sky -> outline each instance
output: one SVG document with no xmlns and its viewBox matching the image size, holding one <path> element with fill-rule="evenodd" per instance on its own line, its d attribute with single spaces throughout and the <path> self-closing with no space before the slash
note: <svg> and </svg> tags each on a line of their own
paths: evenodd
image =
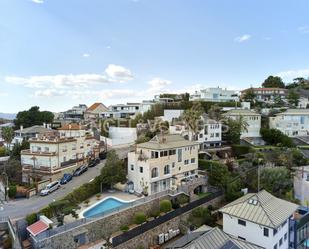
<svg viewBox="0 0 309 249">
<path fill-rule="evenodd" d="M 101 102 L 107 105 L 152 99 L 154 95 L 164 92 L 192 92 L 204 87 L 221 87 L 238 90 L 252 86 L 259 86 L 268 75 L 280 75 L 287 83 L 296 77 L 309 77 L 309 32 L 309 0 L 136 0 L 0 0 L 0 112 L 16 112 L 28 109 L 36 104 L 43 110 L 64 111 L 80 103 L 90 105 L 95 102 Z"/>
</svg>

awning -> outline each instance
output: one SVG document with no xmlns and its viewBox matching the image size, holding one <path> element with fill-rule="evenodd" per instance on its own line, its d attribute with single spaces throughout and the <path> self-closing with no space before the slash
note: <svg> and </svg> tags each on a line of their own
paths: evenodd
<svg viewBox="0 0 309 249">
<path fill-rule="evenodd" d="M 31 235 L 35 236 L 43 232 L 44 231 L 46 231 L 49 227 L 49 225 L 44 222 L 45 221 L 40 220 L 36 222 L 26 228 L 31 234 Z"/>
</svg>

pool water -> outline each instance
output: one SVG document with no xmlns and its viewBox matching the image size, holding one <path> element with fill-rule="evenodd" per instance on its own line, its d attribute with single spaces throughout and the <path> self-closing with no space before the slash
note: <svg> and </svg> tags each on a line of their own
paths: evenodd
<svg viewBox="0 0 309 249">
<path fill-rule="evenodd" d="M 112 211 L 122 208 L 128 205 L 128 203 L 123 202 L 119 200 L 109 197 L 110 198 L 105 199 L 89 209 L 83 213 L 83 215 L 84 217 L 89 218 L 106 214 L 111 212 Z"/>
</svg>

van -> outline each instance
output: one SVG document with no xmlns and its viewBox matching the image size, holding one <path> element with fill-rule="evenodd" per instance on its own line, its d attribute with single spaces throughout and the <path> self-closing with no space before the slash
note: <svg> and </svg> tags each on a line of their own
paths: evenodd
<svg viewBox="0 0 309 249">
<path fill-rule="evenodd" d="M 51 193 L 59 188 L 60 188 L 61 185 L 60 185 L 59 181 L 55 181 L 55 182 L 50 183 L 47 185 L 46 185 L 45 189 L 41 190 L 40 194 L 41 196 L 45 196 L 49 194 L 50 193 Z"/>
</svg>

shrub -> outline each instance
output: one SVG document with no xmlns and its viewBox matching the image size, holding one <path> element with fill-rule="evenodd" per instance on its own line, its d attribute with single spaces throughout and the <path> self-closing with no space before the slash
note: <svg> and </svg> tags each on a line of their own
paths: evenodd
<svg viewBox="0 0 309 249">
<path fill-rule="evenodd" d="M 145 222 L 147 218 L 145 214 L 142 212 L 137 212 L 134 216 L 134 223 L 137 224 L 141 224 Z"/>
<path fill-rule="evenodd" d="M 175 209 L 176 209 L 180 208 L 180 204 L 177 199 L 174 199 L 172 202 L 172 208 Z"/>
<path fill-rule="evenodd" d="M 248 154 L 251 150 L 250 146 L 243 145 L 239 145 L 236 144 L 232 145 L 232 149 L 235 156 L 238 157 L 242 156 L 243 155 Z"/>
<path fill-rule="evenodd" d="M 189 197 L 185 195 L 179 195 L 181 196 L 177 197 L 179 204 L 181 205 L 185 204 L 189 202 Z"/>
<path fill-rule="evenodd" d="M 26 216 L 26 220 L 28 224 L 28 226 L 36 222 L 37 220 L 37 214 L 35 213 L 31 213 L 33 214 L 30 214 Z"/>
<path fill-rule="evenodd" d="M 8 192 L 8 196 L 11 198 L 14 198 L 16 195 L 17 189 L 16 185 L 10 185 L 9 188 Z"/>
<path fill-rule="evenodd" d="M 128 225 L 121 225 L 120 228 L 121 231 L 124 232 L 128 231 L 129 229 Z"/>
<path fill-rule="evenodd" d="M 172 210 L 172 204 L 170 200 L 163 200 L 161 201 L 160 202 L 160 211 L 166 213 Z"/>
<path fill-rule="evenodd" d="M 88 199 L 83 202 L 88 206 L 88 205 L 90 201 Z"/>
<path fill-rule="evenodd" d="M 151 217 L 158 218 L 156 217 L 160 216 L 160 210 L 156 209 L 157 210 L 153 210 L 150 215 Z"/>
<path fill-rule="evenodd" d="M 212 167 L 215 167 L 221 165 L 221 163 L 217 161 L 209 160 L 199 159 L 198 162 L 198 168 L 202 170 L 208 170 Z"/>
<path fill-rule="evenodd" d="M 52 218 L 53 214 L 53 213 L 52 209 L 48 206 L 40 210 L 40 212 L 43 216 L 44 215 L 49 218 Z"/>
<path fill-rule="evenodd" d="M 99 200 L 101 196 L 101 194 L 96 194 L 97 201 L 98 200 Z"/>
</svg>

